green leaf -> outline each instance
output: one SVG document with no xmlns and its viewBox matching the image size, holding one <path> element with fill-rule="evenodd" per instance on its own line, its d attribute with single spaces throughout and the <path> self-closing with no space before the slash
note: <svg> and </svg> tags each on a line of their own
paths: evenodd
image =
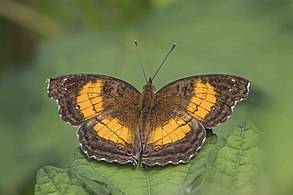
<svg viewBox="0 0 293 195">
<path fill-rule="evenodd" d="M 102 183 L 97 182 L 93 184 L 93 183 L 89 181 L 85 183 L 86 179 L 84 178 L 81 179 L 75 172 L 68 169 L 65 170 L 49 166 L 47 166 L 38 171 L 37 176 L 37 184 L 35 187 L 35 194 L 86 194 L 90 193 L 101 194 L 107 194 L 107 191 L 105 187 Z"/>
<path fill-rule="evenodd" d="M 62 194 L 75 191 L 81 194 L 86 194 L 86 192 L 82 187 L 82 180 L 79 179 L 75 173 L 70 171 L 48 166 L 45 167 L 38 171 L 37 178 L 37 184 L 35 187 L 35 194 Z"/>
<path fill-rule="evenodd" d="M 262 151 L 259 143 L 261 139 L 261 133 L 249 122 L 242 122 L 233 132 L 229 137 L 218 140 L 215 135 L 209 135 L 203 148 L 199 152 L 196 157 L 186 164 L 175 165 L 147 167 L 140 167 L 136 168 L 131 165 L 121 165 L 114 163 L 112 164 L 88 159 L 80 149 L 76 149 L 74 162 L 70 168 L 66 170 L 59 169 L 51 167 L 46 167 L 40 170 L 38 174 L 36 189 L 36 194 L 57 193 L 69 193 L 74 192 L 96 194 L 105 194 L 109 193 L 114 194 L 193 194 L 197 193 L 212 194 L 220 190 L 226 193 L 234 192 L 239 190 L 247 189 L 252 186 L 252 181 L 256 180 L 261 171 L 262 155 Z"/>
<path fill-rule="evenodd" d="M 107 184 L 113 195 L 114 194 L 165 194 L 174 194 L 174 192 L 183 192 L 187 185 L 191 182 L 193 178 L 201 174 L 204 172 L 206 165 L 209 161 L 213 160 L 215 156 L 215 151 L 219 144 L 220 143 L 214 143 L 215 136 L 212 136 L 207 139 L 207 143 L 194 159 L 193 159 L 187 164 L 183 164 L 179 166 L 171 165 L 163 167 L 158 166 L 142 168 L 135 168 L 131 165 L 125 165 L 111 164 L 104 162 L 97 162 L 94 160 L 88 160 L 80 150 L 76 150 L 75 157 L 72 167 L 79 175 L 92 181 L 99 181 Z"/>
<path fill-rule="evenodd" d="M 256 183 L 260 175 L 263 170 L 264 154 L 262 147 L 262 134 L 253 124 L 249 122 L 243 121 L 238 126 L 231 135 L 226 138 L 225 142 L 225 146 L 218 150 L 217 158 L 214 162 L 210 163 L 206 171 L 206 184 L 202 190 L 204 193 L 202 194 L 213 194 L 213 192 L 222 192 L 218 194 L 248 194 L 257 187 Z"/>
</svg>

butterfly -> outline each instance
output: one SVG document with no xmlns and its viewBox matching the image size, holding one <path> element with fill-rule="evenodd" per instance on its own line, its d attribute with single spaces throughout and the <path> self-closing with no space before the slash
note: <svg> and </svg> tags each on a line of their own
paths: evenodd
<svg viewBox="0 0 293 195">
<path fill-rule="evenodd" d="M 199 75 L 180 79 L 168 84 L 156 92 L 152 77 L 148 80 L 141 93 L 135 87 L 124 81 L 113 77 L 95 74 L 70 74 L 48 79 L 48 96 L 56 100 L 59 106 L 59 114 L 64 121 L 78 127 L 77 134 L 82 151 L 90 158 L 111 162 L 116 162 L 121 164 L 132 163 L 135 167 L 140 162 L 145 165 L 160 165 L 186 163 L 195 155 L 205 142 L 206 134 L 206 128 L 212 128 L 221 123 L 225 122 L 230 115 L 236 103 L 248 97 L 250 83 L 247 79 L 237 76 L 219 74 Z"/>
</svg>

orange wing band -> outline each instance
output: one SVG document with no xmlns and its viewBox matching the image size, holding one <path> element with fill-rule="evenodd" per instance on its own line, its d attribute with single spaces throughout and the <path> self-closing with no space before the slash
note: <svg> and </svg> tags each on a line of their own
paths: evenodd
<svg viewBox="0 0 293 195">
<path fill-rule="evenodd" d="M 194 94 L 192 98 L 191 98 L 188 106 L 187 109 L 192 116 L 201 121 L 204 120 L 205 116 L 211 111 L 217 100 L 216 95 L 217 94 L 214 87 L 208 83 L 204 83 L 200 80 L 195 83 L 194 88 Z"/>
<path fill-rule="evenodd" d="M 181 118 L 172 118 L 161 126 L 156 128 L 150 133 L 148 141 L 149 144 L 153 144 L 157 146 L 161 146 L 166 144 L 173 143 L 182 139 L 186 136 L 186 135 L 191 129 L 191 128 L 186 121 L 185 121 Z"/>
<path fill-rule="evenodd" d="M 133 136 L 129 128 L 123 125 L 117 118 L 113 118 L 109 116 L 108 116 L 101 121 L 94 126 L 94 130 L 96 131 L 97 135 L 105 139 L 121 145 L 125 146 L 125 143 L 129 143 L 128 144 L 132 143 L 133 137 L 132 139 Z"/>
<path fill-rule="evenodd" d="M 103 111 L 103 98 L 101 93 L 103 85 L 103 84 L 102 80 L 97 80 L 94 82 L 90 82 L 83 86 L 79 92 L 77 97 L 76 99 L 76 103 L 80 110 L 86 120 L 94 116 L 95 116 Z"/>
</svg>

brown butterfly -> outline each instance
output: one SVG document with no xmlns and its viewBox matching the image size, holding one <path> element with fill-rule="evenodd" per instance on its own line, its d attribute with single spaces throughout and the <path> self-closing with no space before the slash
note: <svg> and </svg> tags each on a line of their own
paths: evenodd
<svg viewBox="0 0 293 195">
<path fill-rule="evenodd" d="M 130 163 L 136 166 L 141 157 L 141 164 L 152 165 L 160 165 L 186 163 L 193 157 L 202 146 L 206 137 L 206 128 L 212 128 L 218 124 L 223 123 L 231 114 L 236 103 L 247 98 L 249 90 L 249 81 L 241 77 L 236 76 L 219 74 L 201 75 L 189 77 L 177 80 L 165 86 L 156 93 L 152 81 L 154 77 L 148 80 L 141 93 L 130 84 L 116 78 L 95 74 L 71 74 L 49 79 L 48 84 L 48 96 L 58 101 L 60 115 L 64 121 L 78 127 L 78 135 L 81 148 L 88 157 L 109 162 L 117 162 L 121 164 Z"/>
</svg>

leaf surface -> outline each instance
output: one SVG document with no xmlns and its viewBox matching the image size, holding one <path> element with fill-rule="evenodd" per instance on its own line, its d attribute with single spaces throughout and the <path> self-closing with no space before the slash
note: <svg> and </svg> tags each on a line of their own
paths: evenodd
<svg viewBox="0 0 293 195">
<path fill-rule="evenodd" d="M 251 186 L 251 182 L 261 173 L 261 158 L 262 151 L 258 144 L 261 139 L 261 133 L 249 122 L 242 122 L 233 132 L 229 137 L 217 140 L 216 135 L 210 135 L 203 147 L 193 159 L 187 164 L 161 166 L 145 167 L 138 167 L 136 168 L 131 165 L 121 165 L 114 163 L 99 162 L 95 160 L 89 160 L 80 149 L 76 149 L 74 160 L 72 165 L 69 169 L 65 170 L 49 167 L 45 167 L 38 172 L 38 176 L 36 188 L 36 193 L 39 194 L 50 192 L 59 193 L 79 191 L 81 193 L 85 193 L 100 194 L 96 192 L 100 192 L 115 194 L 190 194 L 198 193 L 211 194 L 216 190 L 220 190 L 226 192 L 231 192 Z"/>
</svg>

